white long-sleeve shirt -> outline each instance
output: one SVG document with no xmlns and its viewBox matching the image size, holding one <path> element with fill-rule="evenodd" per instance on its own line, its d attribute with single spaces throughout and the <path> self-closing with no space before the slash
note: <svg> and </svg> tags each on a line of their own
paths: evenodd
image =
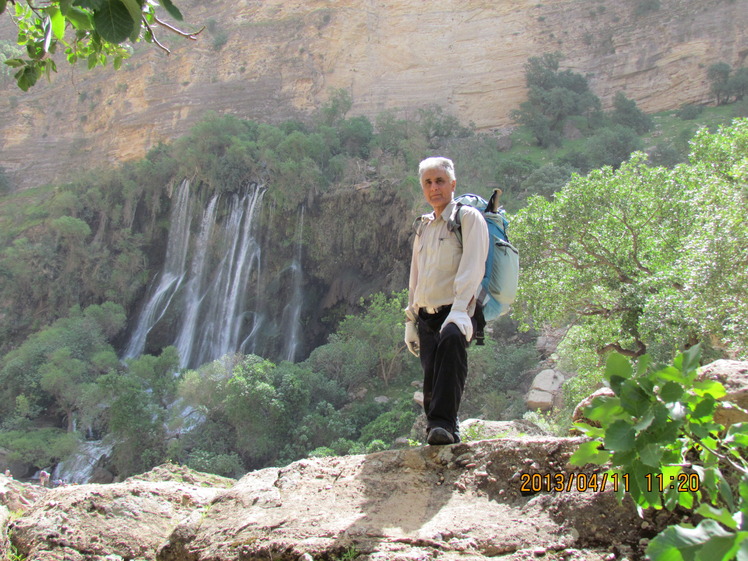
<svg viewBox="0 0 748 561">
<path fill-rule="evenodd" d="M 436 308 L 451 304 L 453 310 L 466 312 L 472 316 L 475 309 L 475 297 L 485 273 L 485 263 L 488 251 L 488 231 L 483 217 L 479 210 L 463 205 L 461 212 L 462 245 L 454 232 L 449 232 L 448 223 L 456 203 L 452 200 L 437 219 L 434 212 L 423 216 L 419 235 L 414 239 L 409 280 L 409 301 L 408 310 L 417 315 L 419 308 Z"/>
</svg>

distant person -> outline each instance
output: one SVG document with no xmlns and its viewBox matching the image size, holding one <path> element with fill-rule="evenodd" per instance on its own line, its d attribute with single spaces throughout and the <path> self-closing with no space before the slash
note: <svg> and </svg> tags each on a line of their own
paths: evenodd
<svg viewBox="0 0 748 561">
<path fill-rule="evenodd" d="M 411 353 L 420 357 L 423 374 L 424 409 L 427 421 L 427 442 L 431 445 L 444 445 L 459 442 L 458 412 L 468 372 L 467 348 L 475 330 L 476 295 L 483 277 L 488 249 L 488 230 L 481 212 L 469 206 L 459 206 L 462 238 L 462 244 L 448 225 L 458 210 L 454 198 L 456 179 L 453 161 L 442 157 L 432 157 L 422 161 L 419 166 L 419 178 L 424 197 L 434 211 L 419 218 L 413 247 L 409 281 L 409 298 L 406 310 L 405 342 Z"/>
<path fill-rule="evenodd" d="M 46 470 L 42 470 L 39 475 L 39 479 L 41 487 L 46 487 L 49 481 L 50 475 Z"/>
</svg>

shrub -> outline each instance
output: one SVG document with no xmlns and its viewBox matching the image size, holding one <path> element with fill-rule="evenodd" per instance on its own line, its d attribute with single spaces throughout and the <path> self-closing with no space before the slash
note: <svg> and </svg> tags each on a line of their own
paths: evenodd
<svg viewBox="0 0 748 561">
<path fill-rule="evenodd" d="M 620 354 L 609 355 L 604 376 L 616 396 L 596 398 L 585 411 L 585 417 L 601 426 L 577 422 L 577 428 L 593 439 L 579 447 L 570 460 L 573 465 L 597 464 L 610 469 L 597 480 L 620 481 L 621 485 L 616 490 L 620 500 L 627 493 L 640 508 L 665 508 L 672 511 L 679 507 L 696 513 L 700 521 L 696 527 L 685 523 L 669 527 L 652 540 L 647 547 L 648 558 L 657 561 L 676 559 L 742 559 L 747 551 L 748 529 L 744 518 L 748 505 L 748 423 L 738 423 L 728 428 L 713 420 L 718 401 L 726 395 L 724 387 L 716 381 L 698 379 L 700 351 L 698 344 L 677 357 L 671 366 L 654 367 L 646 355 L 633 364 Z"/>
</svg>

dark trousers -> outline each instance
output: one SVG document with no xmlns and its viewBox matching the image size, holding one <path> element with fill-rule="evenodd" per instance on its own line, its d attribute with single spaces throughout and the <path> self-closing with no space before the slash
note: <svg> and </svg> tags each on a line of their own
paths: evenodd
<svg viewBox="0 0 748 561">
<path fill-rule="evenodd" d="M 424 375 L 423 391 L 424 395 L 424 409 L 427 419 L 427 429 L 441 427 L 459 438 L 458 412 L 466 381 L 468 368 L 467 355 L 468 342 L 460 330 L 450 322 L 440 334 L 443 321 L 449 313 L 451 306 L 440 308 L 435 314 L 429 314 L 422 310 L 419 312 L 418 327 L 420 350 L 420 359 Z"/>
</svg>

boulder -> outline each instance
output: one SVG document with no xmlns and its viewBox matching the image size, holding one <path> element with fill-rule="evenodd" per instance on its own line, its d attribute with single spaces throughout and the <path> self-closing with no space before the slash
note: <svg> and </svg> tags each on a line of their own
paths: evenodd
<svg viewBox="0 0 748 561">
<path fill-rule="evenodd" d="M 536 389 L 531 389 L 528 393 L 525 399 L 526 405 L 529 410 L 534 411 L 538 410 L 545 411 L 552 409 L 554 398 L 554 394 L 544 391 Z"/>
<path fill-rule="evenodd" d="M 72 561 L 115 559 L 153 559 L 158 548 L 178 523 L 204 507 L 224 489 L 234 484 L 235 480 L 195 472 L 186 468 L 169 464 L 157 468 L 146 474 L 115 484 L 68 485 L 51 489 L 19 518 L 10 524 L 12 542 L 22 556 L 39 561 L 65 560 Z"/>
<path fill-rule="evenodd" d="M 727 391 L 727 395 L 721 400 L 737 405 L 739 408 L 724 406 L 718 408 L 714 416 L 715 421 L 726 426 L 741 422 L 748 422 L 748 362 L 731 360 L 718 360 L 699 369 L 699 378 L 703 380 L 713 380 L 722 384 Z"/>
<path fill-rule="evenodd" d="M 526 404 L 529 410 L 548 410 L 552 408 L 555 400 L 555 396 L 559 393 L 565 379 L 563 375 L 559 372 L 550 368 L 543 370 L 536 375 L 532 382 L 530 390 L 526 397 Z"/>
</svg>

